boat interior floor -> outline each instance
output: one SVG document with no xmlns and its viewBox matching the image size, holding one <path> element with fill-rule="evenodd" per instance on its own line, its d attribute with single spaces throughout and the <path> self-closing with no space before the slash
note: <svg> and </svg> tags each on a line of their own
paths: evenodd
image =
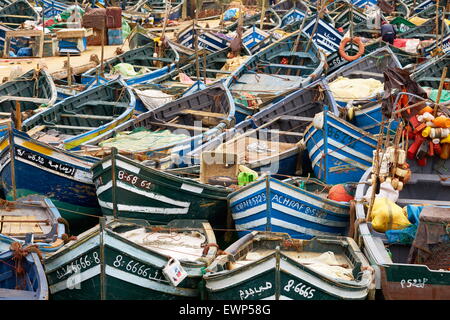
<svg viewBox="0 0 450 320">
<path fill-rule="evenodd" d="M 51 232 L 53 227 L 52 223 L 49 218 L 46 208 L 31 204 L 24 204 L 20 205 L 16 203 L 10 203 L 12 204 L 0 209 L 0 233 L 7 236 L 12 236 L 18 238 L 24 238 L 27 233 L 32 233 L 36 236 L 47 234 Z"/>
<path fill-rule="evenodd" d="M 352 273 L 353 269 L 351 261 L 343 254 L 338 254 L 331 251 L 323 252 L 302 251 L 290 250 L 282 250 L 282 253 L 295 261 L 308 267 L 320 273 L 322 273 L 333 278 L 338 278 L 344 280 L 355 280 Z M 275 250 L 265 249 L 257 249 L 249 252 L 239 260 L 229 264 L 229 269 L 231 270 L 257 261 L 273 253 Z"/>
<path fill-rule="evenodd" d="M 271 94 L 275 95 L 280 94 L 289 90 L 296 88 L 300 88 L 305 78 L 304 77 L 285 75 L 268 74 L 262 73 L 246 73 L 240 77 L 237 83 L 232 84 L 230 88 L 232 92 L 237 93 L 248 92 L 254 95 L 258 95 Z"/>
<path fill-rule="evenodd" d="M 197 231 L 173 232 L 157 232 L 148 230 L 144 228 L 138 228 L 133 230 L 127 231 L 120 233 L 121 236 L 139 245 L 157 252 L 177 259 L 181 261 L 189 261 L 193 262 L 198 261 L 202 256 L 203 249 L 202 245 L 206 243 L 206 236 Z"/>
</svg>

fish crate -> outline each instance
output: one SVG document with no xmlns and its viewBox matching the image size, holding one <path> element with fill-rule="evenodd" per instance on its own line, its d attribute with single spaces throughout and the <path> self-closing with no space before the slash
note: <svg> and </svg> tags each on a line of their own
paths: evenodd
<svg viewBox="0 0 450 320">
<path fill-rule="evenodd" d="M 116 28 L 112 29 L 108 29 L 108 45 L 121 45 L 123 42 L 122 33 L 122 29 L 120 28 Z"/>
</svg>

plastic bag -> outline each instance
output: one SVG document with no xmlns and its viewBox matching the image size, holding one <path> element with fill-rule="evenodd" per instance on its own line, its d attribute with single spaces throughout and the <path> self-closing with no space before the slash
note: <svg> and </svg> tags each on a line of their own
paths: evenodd
<svg viewBox="0 0 450 320">
<path fill-rule="evenodd" d="M 396 230 L 388 230 L 385 234 L 387 238 L 389 243 L 395 243 L 410 244 L 414 241 L 417 230 L 419 223 L 419 217 L 422 210 L 424 206 L 409 205 L 402 209 L 407 211 L 408 219 L 412 224 L 404 229 Z"/>
<path fill-rule="evenodd" d="M 124 41 L 127 38 L 131 32 L 131 29 L 129 25 L 125 20 L 126 19 L 122 19 L 122 37 Z"/>
<path fill-rule="evenodd" d="M 237 19 L 239 16 L 239 8 L 231 8 L 224 12 L 224 16 L 223 20 L 226 21 L 228 21 L 233 19 Z"/>
<path fill-rule="evenodd" d="M 386 198 L 380 197 L 376 197 L 373 206 L 371 214 L 372 220 L 372 226 L 376 231 L 384 233 L 388 230 L 396 230 L 403 229 L 411 225 L 411 222 L 407 218 L 403 211 L 403 209 L 392 201 Z"/>
</svg>

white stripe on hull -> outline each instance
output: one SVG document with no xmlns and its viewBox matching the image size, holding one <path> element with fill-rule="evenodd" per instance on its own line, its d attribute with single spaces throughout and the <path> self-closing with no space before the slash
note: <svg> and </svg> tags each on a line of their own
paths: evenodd
<svg viewBox="0 0 450 320">
<path fill-rule="evenodd" d="M 140 206 L 126 205 L 118 204 L 117 206 L 119 211 L 137 212 L 141 213 L 160 214 L 187 214 L 189 210 L 188 208 L 164 208 L 156 207 Z M 106 209 L 113 210 L 113 203 L 103 201 L 99 199 L 99 205 Z"/>
<path fill-rule="evenodd" d="M 83 282 L 96 276 L 100 274 L 101 270 L 100 265 L 97 265 L 89 269 L 80 273 L 76 273 L 67 279 L 66 279 L 55 284 L 49 286 L 50 294 L 54 294 L 60 291 L 67 290 L 77 290 L 77 286 Z"/>
<path fill-rule="evenodd" d="M 141 195 L 147 198 L 166 203 L 172 205 L 182 207 L 188 209 L 190 205 L 190 202 L 186 202 L 175 200 L 165 196 L 151 192 L 145 191 L 132 186 L 130 186 L 120 181 L 117 181 L 117 187 L 131 192 L 137 194 Z M 112 181 L 109 181 L 108 183 L 97 188 L 97 196 L 99 196 L 104 192 L 108 190 L 112 187 Z"/>
</svg>

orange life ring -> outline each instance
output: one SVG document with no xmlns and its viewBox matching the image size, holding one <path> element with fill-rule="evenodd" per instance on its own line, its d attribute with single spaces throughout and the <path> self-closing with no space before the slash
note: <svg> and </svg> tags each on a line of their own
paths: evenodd
<svg viewBox="0 0 450 320">
<path fill-rule="evenodd" d="M 348 61 L 353 61 L 359 58 L 363 55 L 365 51 L 365 47 L 360 38 L 356 37 L 357 38 L 344 38 L 341 42 L 339 48 L 339 53 L 341 57 Z M 352 42 L 358 45 L 358 52 L 357 54 L 353 56 L 349 56 L 345 51 L 345 46 L 350 42 Z"/>
</svg>

